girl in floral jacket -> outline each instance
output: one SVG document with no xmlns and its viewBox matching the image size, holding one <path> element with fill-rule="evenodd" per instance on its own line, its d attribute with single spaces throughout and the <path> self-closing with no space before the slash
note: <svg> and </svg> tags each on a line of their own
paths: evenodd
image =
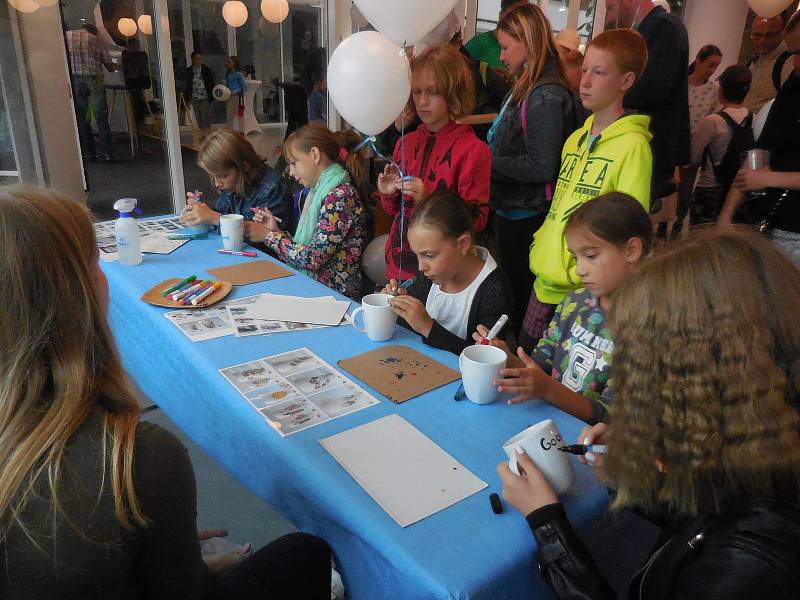
<svg viewBox="0 0 800 600">
<path fill-rule="evenodd" d="M 343 132 L 333 133 L 320 122 L 311 123 L 292 133 L 284 143 L 284 153 L 290 167 L 290 174 L 300 183 L 310 189 L 302 209 L 297 229 L 293 237 L 281 229 L 275 217 L 268 211 L 259 210 L 253 222 L 245 224 L 247 237 L 254 242 L 262 242 L 283 261 L 342 294 L 356 298 L 362 287 L 361 257 L 364 245 L 365 229 L 365 210 L 356 187 L 362 178 L 362 157 L 351 148 L 356 138 Z"/>
</svg>

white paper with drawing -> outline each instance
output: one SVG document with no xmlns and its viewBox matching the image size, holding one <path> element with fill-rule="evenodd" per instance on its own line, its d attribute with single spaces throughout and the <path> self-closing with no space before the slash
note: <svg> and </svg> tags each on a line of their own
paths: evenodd
<svg viewBox="0 0 800 600">
<path fill-rule="evenodd" d="M 350 305 L 349 301 L 325 300 L 292 296 L 286 296 L 271 294 L 265 294 L 248 309 L 250 317 L 273 321 L 283 321 L 334 326 L 339 324 Z"/>
<path fill-rule="evenodd" d="M 378 400 L 354 383 L 307 348 L 295 350 L 222 369 L 220 373 L 230 382 L 281 436 L 286 436 L 376 404 Z"/>
<path fill-rule="evenodd" d="M 394 414 L 321 440 L 321 444 L 362 487 L 400 526 L 405 527 L 444 509 L 484 489 L 487 485 L 431 440 L 400 416 Z"/>
</svg>

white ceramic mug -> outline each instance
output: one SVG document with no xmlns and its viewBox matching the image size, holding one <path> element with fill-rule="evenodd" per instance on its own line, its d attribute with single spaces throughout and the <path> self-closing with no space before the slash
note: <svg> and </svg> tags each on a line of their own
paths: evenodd
<svg viewBox="0 0 800 600">
<path fill-rule="evenodd" d="M 500 394 L 494 382 L 500 378 L 500 371 L 505 367 L 507 356 L 502 349 L 488 345 L 473 345 L 464 349 L 459 357 L 459 364 L 465 393 L 468 399 L 477 404 L 486 404 L 494 402 Z"/>
<path fill-rule="evenodd" d="M 220 230 L 225 250 L 234 251 L 242 251 L 244 234 L 244 216 L 237 214 L 220 215 Z"/>
<path fill-rule="evenodd" d="M 353 325 L 358 331 L 365 332 L 372 341 L 385 341 L 390 339 L 393 335 L 397 317 L 389 305 L 390 295 L 377 293 L 364 296 L 362 300 L 362 305 L 352 313 L 351 318 Z M 359 327 L 356 323 L 357 315 L 363 313 L 364 327 Z"/>
<path fill-rule="evenodd" d="M 568 453 L 563 452 L 557 449 L 565 444 L 552 419 L 547 419 L 529 427 L 507 441 L 503 446 L 503 450 L 509 458 L 509 467 L 515 474 L 519 474 L 516 456 L 516 448 L 520 446 L 542 472 L 557 494 L 562 494 L 573 484 L 575 477 L 575 472 Z"/>
</svg>

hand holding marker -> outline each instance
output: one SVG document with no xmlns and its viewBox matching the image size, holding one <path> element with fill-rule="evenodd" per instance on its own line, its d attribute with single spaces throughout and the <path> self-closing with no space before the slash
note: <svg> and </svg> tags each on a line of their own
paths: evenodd
<svg viewBox="0 0 800 600">
<path fill-rule="evenodd" d="M 503 314 L 487 334 L 481 342 L 481 345 L 489 345 L 491 341 L 495 338 L 505 325 L 507 322 L 509 317 L 507 315 Z"/>
</svg>

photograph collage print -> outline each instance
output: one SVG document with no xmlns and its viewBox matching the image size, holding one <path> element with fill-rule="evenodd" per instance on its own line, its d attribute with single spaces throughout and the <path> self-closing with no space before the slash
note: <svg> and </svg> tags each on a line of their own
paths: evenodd
<svg viewBox="0 0 800 600">
<path fill-rule="evenodd" d="M 378 403 L 376 399 L 306 348 L 291 351 L 223 369 L 219 371 L 283 437 Z"/>
</svg>

